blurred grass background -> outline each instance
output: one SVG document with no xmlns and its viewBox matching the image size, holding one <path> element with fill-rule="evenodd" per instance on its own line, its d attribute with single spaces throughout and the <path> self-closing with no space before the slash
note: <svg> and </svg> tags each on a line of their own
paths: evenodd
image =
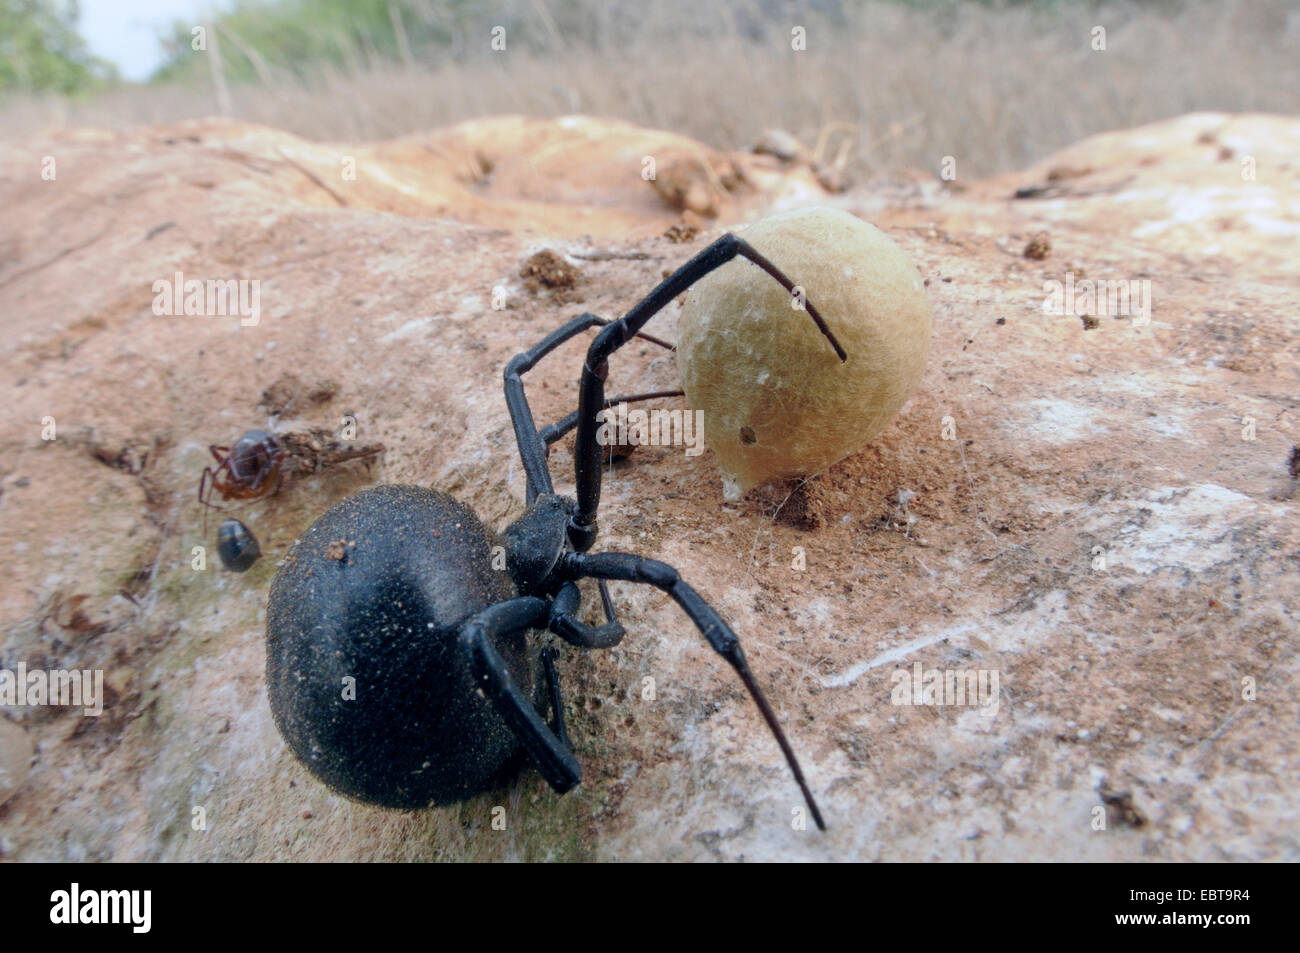
<svg viewBox="0 0 1300 953">
<path fill-rule="evenodd" d="M 72 67 L 41 83 L 41 70 L 30 67 L 0 71 L 0 138 L 27 137 L 55 125 L 121 126 L 224 114 L 325 141 L 388 138 L 489 114 L 612 116 L 693 136 L 718 148 L 748 147 L 766 128 L 784 128 L 810 145 L 832 128 L 855 141 L 850 171 L 858 176 L 904 167 L 936 168 L 943 155 L 957 156 L 964 176 L 1013 170 L 1093 132 L 1139 124 L 1192 111 L 1264 111 L 1300 115 L 1300 5 L 1295 0 L 240 0 L 207 24 L 205 52 L 191 49 L 191 31 L 196 24 L 177 23 L 167 36 L 168 59 L 147 85 L 121 81 L 78 46 L 74 18 L 56 0 L 0 0 L 0 52 L 17 64 L 30 44 L 32 10 L 55 17 Z M 802 27 L 807 49 L 792 50 L 792 29 Z M 1094 27 L 1105 27 L 1105 51 L 1094 50 Z M 493 28 L 504 28 L 505 50 L 493 49 Z M 28 47 L 13 38 L 26 17 Z"/>
</svg>

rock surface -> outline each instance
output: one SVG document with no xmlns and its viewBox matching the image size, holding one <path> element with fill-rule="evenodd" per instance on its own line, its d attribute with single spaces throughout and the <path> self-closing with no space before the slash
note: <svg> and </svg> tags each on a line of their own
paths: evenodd
<svg viewBox="0 0 1300 953">
<path fill-rule="evenodd" d="M 21 726 L 6 719 L 0 719 L 0 807 L 22 787 L 28 775 L 33 752 L 30 741 Z"/>
<path fill-rule="evenodd" d="M 1297 262 L 1300 254 L 1300 119 L 1202 114 L 1088 139 L 1024 172 L 972 184 L 905 175 L 827 197 L 808 168 L 766 156 L 718 154 L 681 137 L 593 119 L 491 119 L 385 144 L 324 146 L 258 127 L 209 121 L 111 134 L 71 133 L 0 151 L 0 361 L 7 412 L 0 427 L 1 668 L 103 670 L 104 715 L 53 706 L 7 709 L 37 749 L 29 777 L 0 810 L 0 855 L 21 860 L 675 859 L 1292 860 L 1299 854 L 1295 484 L 1288 465 L 1297 436 Z M 327 505 L 370 482 L 412 482 L 451 491 L 499 528 L 522 511 L 524 486 L 500 384 L 505 361 L 580 310 L 617 316 L 726 226 L 812 202 L 846 208 L 883 227 L 921 269 L 935 313 L 930 363 L 918 393 L 871 447 L 801 486 L 765 487 L 727 504 L 711 456 L 642 446 L 606 478 L 598 549 L 636 551 L 677 565 L 734 626 L 806 769 L 831 828 L 825 835 L 791 826 L 801 799 L 773 741 L 732 675 L 665 597 L 643 587 L 613 586 L 629 637 L 611 652 L 560 651 L 582 786 L 559 798 L 530 770 L 514 786 L 449 809 L 396 813 L 352 804 L 315 783 L 279 739 L 265 699 L 263 646 L 266 593 L 278 557 Z M 259 537 L 265 556 L 242 576 L 221 571 L 195 495 L 212 444 L 229 446 L 248 428 L 336 432 L 355 417 L 357 442 L 385 444 L 383 461 L 305 471 L 271 496 L 233 509 Z M 996 715 L 967 707 L 890 704 L 897 673 L 915 666 L 999 674 Z M 154 282 L 198 278 L 260 281 L 260 318 L 155 314 Z M 1045 314 L 1046 285 L 1071 280 L 1149 280 L 1146 317 Z M 526 378 L 539 421 L 573 410 L 583 344 L 571 342 Z M 616 356 L 610 388 L 626 394 L 677 386 L 672 355 L 637 343 Z M 549 247 L 579 270 L 566 287 L 524 286 L 520 266 Z M 685 179 L 653 188 L 642 178 L 644 156 Z M 559 488 L 571 487 L 571 440 L 551 455 Z M 1050 237 L 1047 258 L 1022 255 L 1039 232 Z M 649 329 L 672 340 L 676 304 Z"/>
</svg>

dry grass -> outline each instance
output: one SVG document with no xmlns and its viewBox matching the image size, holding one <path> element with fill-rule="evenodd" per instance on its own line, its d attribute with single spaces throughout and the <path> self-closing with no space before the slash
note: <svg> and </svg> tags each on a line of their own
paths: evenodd
<svg viewBox="0 0 1300 953">
<path fill-rule="evenodd" d="M 724 148 L 748 145 L 767 127 L 783 127 L 810 143 L 837 122 L 854 140 L 854 167 L 861 174 L 908 166 L 936 169 L 943 155 L 956 156 L 962 177 L 1015 169 L 1087 134 L 1200 110 L 1300 113 L 1300 12 L 1293 3 L 1237 0 L 1005 8 L 943 4 L 930 9 L 879 3 L 852 6 L 842 23 L 813 14 L 768 19 L 765 38 L 732 20 L 725 5 L 677 1 L 658 4 L 636 39 L 572 48 L 551 32 L 548 51 L 490 53 L 484 25 L 482 50 L 467 48 L 446 65 L 355 65 L 347 71 L 320 69 L 307 81 L 274 70 L 266 82 L 231 89 L 231 115 L 321 140 L 388 138 L 487 114 L 516 113 L 542 117 L 584 112 L 679 131 Z M 220 111 L 211 87 L 160 86 L 124 89 L 81 104 L 31 100 L 9 102 L 0 113 L 4 138 L 26 136 L 52 124 L 117 126 L 209 115 Z M 794 23 L 807 27 L 807 50 L 792 51 L 789 30 Z M 1105 52 L 1091 49 L 1091 29 L 1098 24 L 1107 30 Z"/>
</svg>

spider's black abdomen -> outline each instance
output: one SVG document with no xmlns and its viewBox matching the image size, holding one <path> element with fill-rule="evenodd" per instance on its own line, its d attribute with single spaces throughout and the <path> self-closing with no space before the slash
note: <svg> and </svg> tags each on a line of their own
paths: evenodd
<svg viewBox="0 0 1300 953">
<path fill-rule="evenodd" d="M 441 493 L 418 487 L 389 485 L 358 492 L 328 510 L 292 546 L 272 585 L 267 614 L 267 687 L 274 720 L 291 748 L 316 776 L 349 797 L 385 806 L 406 808 L 457 802 L 491 787 L 518 752 L 518 741 L 471 680 L 468 661 L 458 645 L 457 629 L 470 615 L 516 594 L 506 571 L 492 569 L 491 547 L 497 542 L 470 508 Z M 535 665 L 522 634 L 496 644 L 518 686 L 531 690 Z"/>
</svg>

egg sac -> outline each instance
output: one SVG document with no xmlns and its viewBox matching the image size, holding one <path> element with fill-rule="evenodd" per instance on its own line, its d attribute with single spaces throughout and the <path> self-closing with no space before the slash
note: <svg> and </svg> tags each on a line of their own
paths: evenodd
<svg viewBox="0 0 1300 953">
<path fill-rule="evenodd" d="M 705 439 L 717 458 L 728 499 L 772 478 L 813 475 L 863 447 L 881 432 L 917 388 L 928 357 L 931 317 L 920 274 L 901 250 L 878 228 L 842 210 L 811 207 L 774 216 L 737 232 L 801 288 L 849 355 L 843 364 L 808 312 L 794 307 L 791 295 L 756 265 L 739 257 L 698 282 L 688 294 L 679 323 L 678 365 L 689 408 L 703 410 Z"/>
</svg>

